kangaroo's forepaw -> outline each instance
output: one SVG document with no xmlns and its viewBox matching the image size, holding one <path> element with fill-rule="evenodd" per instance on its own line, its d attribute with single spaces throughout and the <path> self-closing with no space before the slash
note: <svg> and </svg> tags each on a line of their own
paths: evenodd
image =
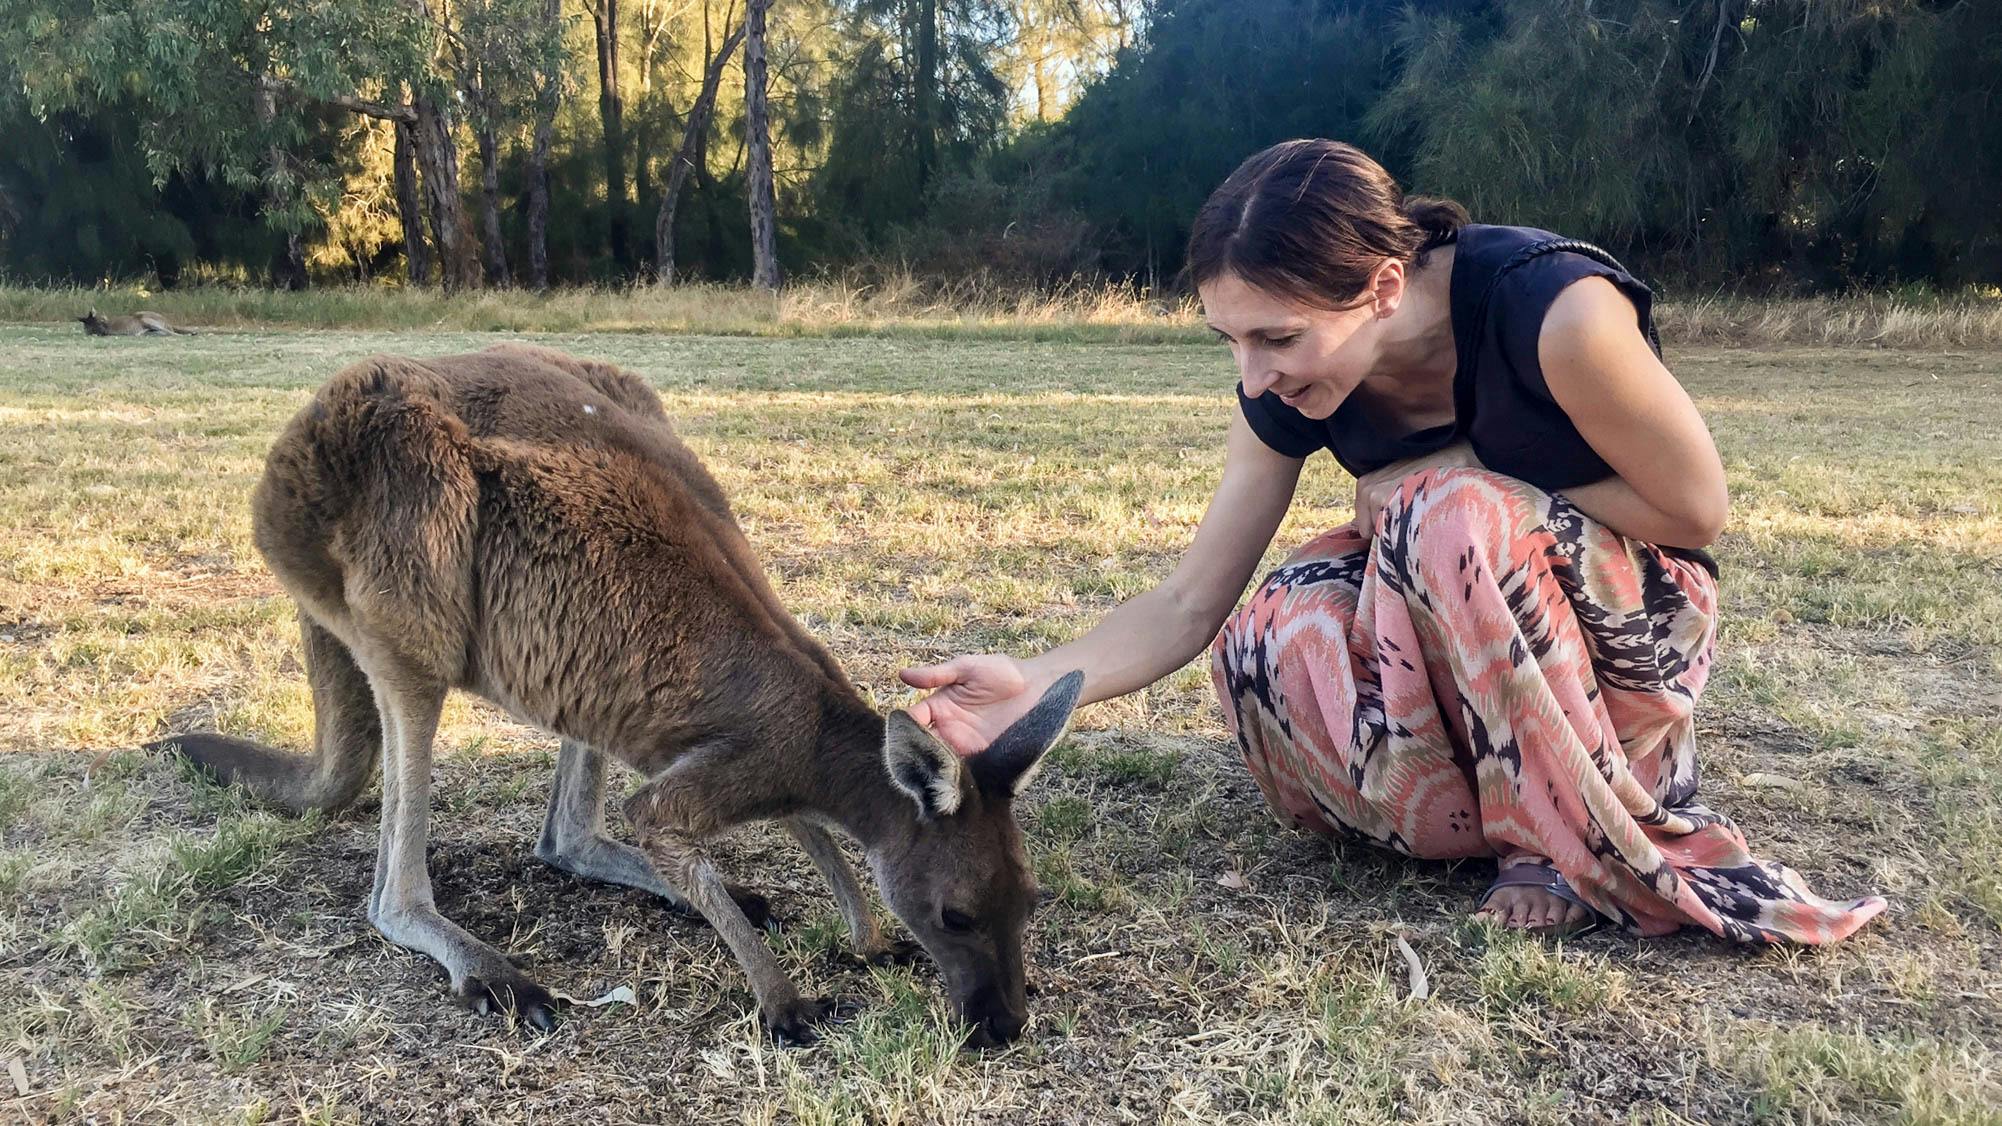
<svg viewBox="0 0 2002 1126">
<path fill-rule="evenodd" d="M 797 999 L 764 1015 L 763 1020 L 766 1032 L 779 1046 L 800 1047 L 812 1045 L 821 1039 L 820 1026 L 844 1023 L 862 1010 L 861 1003 L 848 999 Z"/>
<path fill-rule="evenodd" d="M 469 1007 L 483 1016 L 498 1013 L 511 1014 L 523 1024 L 542 1032 L 552 1031 L 556 1024 L 557 999 L 548 991 L 525 977 L 519 975 L 490 981 L 477 977 L 470 977 L 456 995 Z"/>
<path fill-rule="evenodd" d="M 864 963 L 874 966 L 905 966 L 914 964 L 926 959 L 926 952 L 920 944 L 910 939 L 900 939 L 883 943 L 879 948 L 860 952 L 858 956 Z"/>
<path fill-rule="evenodd" d="M 776 932 L 783 929 L 782 922 L 772 911 L 769 901 L 764 895 L 739 885 L 727 884 L 726 888 L 733 901 L 749 922 L 756 928 Z M 667 907 L 672 913 L 707 925 L 708 920 L 692 905 L 678 900 L 666 900 Z"/>
<path fill-rule="evenodd" d="M 747 919 L 755 927 L 776 932 L 782 929 L 780 921 L 774 914 L 766 896 L 740 885 L 728 884 L 726 888 L 732 899 Z"/>
</svg>

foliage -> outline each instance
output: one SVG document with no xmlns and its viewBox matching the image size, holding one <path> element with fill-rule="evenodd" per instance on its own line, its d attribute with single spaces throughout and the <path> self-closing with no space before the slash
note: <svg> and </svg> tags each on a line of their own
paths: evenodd
<svg viewBox="0 0 2002 1126">
<path fill-rule="evenodd" d="M 1653 277 L 1817 290 L 1916 283 L 1951 287 L 2002 280 L 2002 215 L 1991 203 L 2002 165 L 2002 5 L 1941 0 L 774 0 L 770 17 L 770 102 L 781 258 L 791 274 L 870 263 L 1047 285 L 1086 274 L 1173 288 L 1188 221 L 1208 191 L 1246 154 L 1287 136 L 1332 136 L 1358 141 L 1415 190 L 1461 198 L 1482 221 L 1531 223 L 1601 242 Z M 81 280 L 155 272 L 159 281 L 255 271 L 290 234 L 320 281 L 397 277 L 402 238 L 383 150 L 389 132 L 356 116 L 396 116 L 425 95 L 447 108 L 458 149 L 480 157 L 459 188 L 468 203 L 490 182 L 499 219 L 463 241 L 508 243 L 491 261 L 524 264 L 531 127 L 540 75 L 563 79 L 549 158 L 548 260 L 558 281 L 622 283 L 650 268 L 643 249 L 612 254 L 606 178 L 616 171 L 636 217 L 654 214 L 711 54 L 743 12 L 743 0 L 627 0 L 618 33 L 624 135 L 611 154 L 596 105 L 596 48 L 583 0 L 566 0 L 553 27 L 540 0 L 273 0 L 0 0 L 0 128 L 13 144 L 0 145 L 0 271 Z M 680 274 L 696 281 L 738 279 L 750 272 L 741 66 L 730 67 L 694 154 L 673 227 Z"/>
</svg>

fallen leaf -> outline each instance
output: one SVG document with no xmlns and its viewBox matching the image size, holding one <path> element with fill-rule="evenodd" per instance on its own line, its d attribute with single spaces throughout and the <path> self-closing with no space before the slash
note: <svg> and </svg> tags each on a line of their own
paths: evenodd
<svg viewBox="0 0 2002 1126">
<path fill-rule="evenodd" d="M 1415 950 L 1402 935 L 1395 935 L 1396 946 L 1406 961 L 1408 970 L 1410 998 L 1415 1001 L 1423 1001 L 1429 998 L 1429 979 Z"/>
<path fill-rule="evenodd" d="M 7 1069 L 18 1095 L 24 1097 L 30 1093 L 30 1087 L 24 1064 L 18 1059 L 9 1059 Z"/>
<path fill-rule="evenodd" d="M 1221 886 L 1235 890 L 1245 890 L 1249 885 L 1243 874 L 1235 870 L 1229 870 L 1217 876 L 1215 882 Z"/>
<path fill-rule="evenodd" d="M 628 1004 L 636 1004 L 636 994 L 630 986 L 620 985 L 594 1000 L 581 1000 L 565 995 L 559 995 L 562 1000 L 568 1003 L 590 1008 L 595 1008 L 617 1003 Z"/>
<path fill-rule="evenodd" d="M 1747 787 L 1758 789 L 1773 789 L 1789 791 L 1798 791 L 1804 788 L 1804 783 L 1797 779 L 1783 775 L 1759 772 L 1754 772 L 1744 776 L 1741 783 Z"/>
</svg>

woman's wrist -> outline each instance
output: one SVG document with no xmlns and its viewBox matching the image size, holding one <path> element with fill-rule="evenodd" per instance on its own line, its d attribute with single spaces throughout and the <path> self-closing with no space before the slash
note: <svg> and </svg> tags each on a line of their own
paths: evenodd
<svg viewBox="0 0 2002 1126">
<path fill-rule="evenodd" d="M 1039 696 L 1071 669 L 1057 669 L 1054 662 L 1050 659 L 1055 651 L 1047 651 L 1032 658 L 1015 658 L 1017 667 L 1024 679 L 1026 692 Z"/>
</svg>

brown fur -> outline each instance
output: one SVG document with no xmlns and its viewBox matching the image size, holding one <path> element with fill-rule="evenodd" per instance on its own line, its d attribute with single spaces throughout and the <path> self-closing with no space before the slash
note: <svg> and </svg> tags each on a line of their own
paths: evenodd
<svg viewBox="0 0 2002 1126">
<path fill-rule="evenodd" d="M 374 356 L 335 375 L 279 437 L 253 499 L 255 543 L 300 609 L 316 712 L 316 756 L 309 760 L 218 735 L 183 735 L 167 742 L 223 777 L 293 809 L 339 807 L 356 797 L 380 752 L 384 779 L 383 842 L 369 914 L 391 939 L 439 958 L 461 996 L 548 1023 L 550 995 L 436 912 L 422 858 L 429 804 L 430 742 L 447 688 L 466 689 L 567 740 L 539 856 L 584 875 L 653 888 L 694 902 L 745 964 L 769 1029 L 804 1040 L 824 1007 L 801 1000 L 708 862 L 705 839 L 750 820 L 783 818 L 830 882 L 865 956 L 889 951 L 824 824 L 840 827 L 862 842 L 887 900 L 929 950 L 980 1040 L 1012 1040 L 1026 1019 L 1021 942 L 1035 893 L 1010 803 L 1068 717 L 1077 678 L 969 769 L 900 712 L 885 726 L 823 649 L 779 603 L 718 486 L 674 434 L 654 392 L 627 372 L 542 349 L 507 345 L 477 354 L 423 360 Z M 602 838 L 600 751 L 650 779 L 625 807 L 646 856 Z M 976 918 L 972 931 L 947 926 L 947 910 Z"/>
<path fill-rule="evenodd" d="M 128 316 L 116 315 L 107 318 L 99 316 L 95 309 L 91 309 L 84 317 L 78 318 L 87 334 L 97 336 L 180 335 L 197 335 L 193 331 L 174 327 L 158 313 L 143 311 Z"/>
</svg>

